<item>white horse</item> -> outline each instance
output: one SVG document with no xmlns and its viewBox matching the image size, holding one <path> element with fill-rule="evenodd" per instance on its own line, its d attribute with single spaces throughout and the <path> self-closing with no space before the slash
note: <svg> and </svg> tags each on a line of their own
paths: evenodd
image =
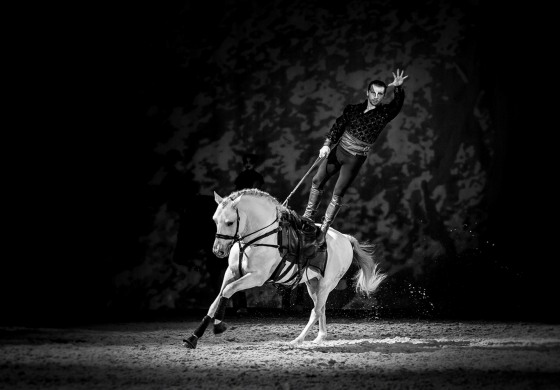
<svg viewBox="0 0 560 390">
<path fill-rule="evenodd" d="M 208 325 L 213 321 L 215 334 L 223 333 L 227 327 L 223 321 L 228 300 L 234 294 L 239 291 L 262 285 L 268 281 L 283 259 L 278 248 L 279 215 L 285 208 L 273 197 L 267 193 L 256 189 L 247 189 L 235 192 L 224 198 L 214 193 L 218 206 L 213 217 L 217 227 L 216 238 L 213 245 L 213 252 L 219 259 L 229 255 L 228 264 L 219 295 L 210 307 L 202 322 L 189 338 L 184 340 L 184 346 L 188 348 L 196 348 L 197 341 L 203 334 Z M 326 339 L 327 331 L 325 310 L 327 297 L 346 273 L 353 260 L 359 265 L 360 269 L 354 277 L 357 292 L 369 295 L 375 291 L 386 275 L 378 271 L 377 264 L 373 255 L 373 245 L 360 243 L 353 237 L 330 228 L 326 237 L 327 249 L 327 261 L 323 276 L 312 269 L 306 269 L 298 283 L 305 282 L 310 296 L 314 303 L 308 323 L 303 330 L 290 344 L 295 345 L 302 343 L 313 325 L 319 320 L 319 330 L 314 342 L 319 343 Z M 298 272 L 295 266 L 279 280 L 272 281 L 278 284 L 285 284 L 291 280 L 294 272 Z"/>
</svg>

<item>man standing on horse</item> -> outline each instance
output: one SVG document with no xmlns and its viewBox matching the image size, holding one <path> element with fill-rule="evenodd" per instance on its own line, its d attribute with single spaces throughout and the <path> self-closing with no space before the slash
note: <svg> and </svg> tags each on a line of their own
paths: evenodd
<svg viewBox="0 0 560 390">
<path fill-rule="evenodd" d="M 332 198 L 325 213 L 321 227 L 321 233 L 317 240 L 318 246 L 322 246 L 325 241 L 326 233 L 337 214 L 342 204 L 342 198 L 366 160 L 368 152 L 384 128 L 401 110 L 404 100 L 403 81 L 409 76 L 404 76 L 404 70 L 399 73 L 399 68 L 397 72 L 393 73 L 394 81 L 387 85 L 382 81 L 376 80 L 370 82 L 366 91 L 367 99 L 361 103 L 346 106 L 341 116 L 337 118 L 319 152 L 320 159 L 328 156 L 320 165 L 316 174 L 313 178 L 307 206 L 303 216 L 311 219 L 315 217 L 326 182 L 337 173 L 339 173 L 333 192 Z M 381 104 L 388 87 L 394 87 L 394 99 L 387 104 Z"/>
</svg>

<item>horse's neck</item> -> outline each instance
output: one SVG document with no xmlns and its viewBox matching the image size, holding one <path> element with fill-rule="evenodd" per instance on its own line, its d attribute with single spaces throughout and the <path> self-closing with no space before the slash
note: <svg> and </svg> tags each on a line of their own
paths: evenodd
<svg viewBox="0 0 560 390">
<path fill-rule="evenodd" d="M 266 226 L 272 223 L 276 216 L 276 207 L 269 200 L 262 198 L 248 198 L 244 203 L 244 207 L 243 209 L 247 216 L 247 230 L 246 234 Z"/>
</svg>

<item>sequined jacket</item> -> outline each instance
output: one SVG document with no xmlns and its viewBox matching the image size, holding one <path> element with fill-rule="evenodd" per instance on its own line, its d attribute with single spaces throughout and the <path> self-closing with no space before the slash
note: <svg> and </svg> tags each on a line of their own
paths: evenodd
<svg viewBox="0 0 560 390">
<path fill-rule="evenodd" d="M 325 145 L 334 145 L 339 141 L 343 133 L 346 131 L 359 140 L 368 144 L 373 144 L 376 140 L 381 132 L 390 121 L 395 118 L 400 111 L 403 105 L 405 95 L 402 86 L 398 86 L 394 88 L 394 97 L 392 101 L 387 104 L 382 104 L 371 110 L 366 113 L 363 113 L 367 107 L 367 100 L 361 103 L 348 105 L 344 110 L 342 115 L 338 117 L 328 134 L 326 138 Z"/>
</svg>

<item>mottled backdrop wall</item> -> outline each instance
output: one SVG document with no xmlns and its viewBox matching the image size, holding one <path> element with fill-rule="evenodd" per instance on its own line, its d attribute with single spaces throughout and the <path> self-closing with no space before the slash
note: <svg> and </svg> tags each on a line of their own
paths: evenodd
<svg viewBox="0 0 560 390">
<path fill-rule="evenodd" d="M 390 275 L 374 300 L 364 300 L 342 286 L 332 294 L 329 307 L 374 309 L 379 315 L 476 316 L 532 312 L 534 298 L 543 299 L 537 269 L 547 263 L 545 257 L 532 255 L 530 268 L 525 262 L 536 243 L 535 203 L 529 203 L 530 182 L 547 185 L 525 169 L 540 149 L 527 147 L 526 130 L 540 130 L 526 104 L 543 98 L 543 89 L 530 72 L 542 65 L 532 48 L 529 29 L 518 29 L 525 13 L 476 1 L 454 2 L 435 0 L 425 2 L 361 0 L 333 3 L 297 0 L 253 1 L 219 1 L 211 2 L 180 1 L 83 10 L 73 18 L 76 29 L 61 28 L 59 39 L 43 39 L 46 53 L 42 62 L 49 88 L 41 88 L 54 123 L 69 132 L 59 139 L 38 125 L 47 157 L 37 164 L 42 181 L 32 181 L 43 197 L 30 204 L 50 214 L 40 219 L 35 213 L 32 238 L 46 237 L 37 257 L 20 253 L 23 259 L 33 261 L 30 298 L 14 301 L 13 306 L 65 312 L 69 305 L 83 313 L 167 311 L 183 312 L 206 307 L 214 297 L 225 263 L 212 255 L 214 191 L 223 196 L 231 192 L 245 153 L 256 154 L 256 168 L 265 178 L 265 190 L 283 202 L 312 164 L 328 130 L 347 104 L 364 101 L 367 82 L 376 78 L 392 82 L 392 72 L 404 68 L 406 97 L 402 111 L 381 134 L 349 192 L 333 227 L 377 244 L 382 267 Z M 249 290 L 249 306 L 279 307 L 281 298 L 272 286 Z M 289 206 L 302 213 L 310 185 L 309 177 L 291 198 Z M 519 76 L 535 88 L 536 95 L 520 100 Z M 532 285 L 531 295 L 518 286 Z M 24 261 L 15 267 L 25 275 Z M 52 166 L 43 164 L 53 158 L 58 162 Z M 59 94 L 61 85 L 69 89 Z"/>
<path fill-rule="evenodd" d="M 146 123 L 155 138 L 153 175 L 149 179 L 151 219 L 147 222 L 151 228 L 143 238 L 145 257 L 119 274 L 115 282 L 124 295 L 135 289 L 134 304 L 149 309 L 204 307 L 216 291 L 211 289 L 209 263 L 218 262 L 209 252 L 214 231 L 209 220 L 214 209 L 213 191 L 225 196 L 233 190 L 233 182 L 242 168 L 240 157 L 245 153 L 257 154 L 257 169 L 265 177 L 265 190 L 283 201 L 313 163 L 328 130 L 347 104 L 364 101 L 367 83 L 376 77 L 389 83 L 395 70 L 403 68 L 409 77 L 405 83 L 406 98 L 402 111 L 381 134 L 353 186 L 344 199 L 344 206 L 335 223 L 337 229 L 376 243 L 383 267 L 395 280 L 406 275 L 408 288 L 414 284 L 422 294 L 410 297 L 409 305 L 426 296 L 425 285 L 439 262 L 449 262 L 462 256 L 471 259 L 495 244 L 486 229 L 491 202 L 499 189 L 499 168 L 504 161 L 490 107 L 495 96 L 493 83 L 485 83 L 485 8 L 474 1 L 455 6 L 442 1 L 398 5 L 384 1 L 354 1 L 333 5 L 309 1 L 239 2 L 206 5 L 185 3 L 149 16 L 146 23 L 164 19 L 145 37 L 150 84 L 145 84 Z M 311 182 L 307 180 L 292 197 L 289 206 L 302 213 Z M 131 305 L 118 293 L 113 304 Z M 279 305 L 271 287 L 270 306 Z"/>
</svg>

